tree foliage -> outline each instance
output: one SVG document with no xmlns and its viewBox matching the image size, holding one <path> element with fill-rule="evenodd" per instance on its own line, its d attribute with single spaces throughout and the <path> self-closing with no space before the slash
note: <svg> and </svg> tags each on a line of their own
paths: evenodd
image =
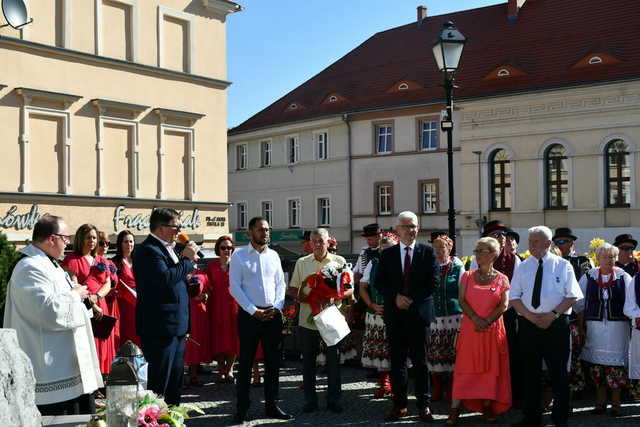
<svg viewBox="0 0 640 427">
<path fill-rule="evenodd" d="M 9 271 L 11 267 L 17 259 L 19 255 L 14 244 L 8 241 L 7 236 L 0 232 L 0 308 L 4 305 L 6 294 L 6 289 L 10 278 Z"/>
</svg>

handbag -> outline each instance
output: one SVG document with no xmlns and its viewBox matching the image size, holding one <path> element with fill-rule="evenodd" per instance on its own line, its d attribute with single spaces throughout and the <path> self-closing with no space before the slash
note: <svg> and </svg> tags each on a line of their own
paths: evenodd
<svg viewBox="0 0 640 427">
<path fill-rule="evenodd" d="M 314 322 L 323 340 L 327 346 L 332 346 L 337 344 L 351 332 L 345 318 L 336 306 L 332 304 L 313 317 Z"/>
</svg>

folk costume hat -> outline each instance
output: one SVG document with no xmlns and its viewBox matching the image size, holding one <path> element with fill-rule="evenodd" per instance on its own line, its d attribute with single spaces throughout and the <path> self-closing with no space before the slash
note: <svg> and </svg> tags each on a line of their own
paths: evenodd
<svg viewBox="0 0 640 427">
<path fill-rule="evenodd" d="M 363 227 L 363 232 L 361 235 L 364 237 L 369 237 L 376 236 L 380 235 L 382 231 L 378 223 L 373 223 Z"/>
<path fill-rule="evenodd" d="M 569 238 L 575 241 L 579 238 L 578 237 L 574 235 L 571 229 L 566 227 L 560 227 L 556 229 L 552 239 L 554 242 L 556 239 Z"/>
<path fill-rule="evenodd" d="M 502 231 L 507 232 L 509 228 L 499 220 L 493 220 L 485 224 L 483 231 L 482 236 L 485 237 L 492 233 L 496 231 Z"/>
<path fill-rule="evenodd" d="M 622 244 L 623 243 L 630 243 L 635 247 L 637 247 L 637 240 L 633 239 L 632 235 L 630 234 L 622 234 L 615 237 L 614 246 L 618 246 Z"/>
</svg>

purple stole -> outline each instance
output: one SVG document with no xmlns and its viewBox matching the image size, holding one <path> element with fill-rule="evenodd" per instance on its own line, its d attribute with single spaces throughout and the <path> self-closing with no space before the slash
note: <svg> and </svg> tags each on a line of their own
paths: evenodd
<svg viewBox="0 0 640 427">
<path fill-rule="evenodd" d="M 587 283 L 585 299 L 586 303 L 584 312 L 586 320 L 603 321 L 605 303 L 607 307 L 607 320 L 612 321 L 628 321 L 627 317 L 624 315 L 623 310 L 625 298 L 625 284 L 622 276 L 616 279 L 609 288 L 609 299 L 604 301 L 603 296 L 604 288 L 600 288 L 597 280 L 592 277 L 591 275 L 587 274 Z M 636 290 L 639 287 L 636 281 Z"/>
</svg>

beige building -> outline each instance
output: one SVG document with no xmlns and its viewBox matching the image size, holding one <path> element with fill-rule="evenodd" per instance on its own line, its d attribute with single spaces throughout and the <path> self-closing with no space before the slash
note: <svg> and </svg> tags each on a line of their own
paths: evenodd
<svg viewBox="0 0 640 427">
<path fill-rule="evenodd" d="M 187 232 L 196 236 L 194 240 L 211 241 L 227 231 L 226 141 L 227 89 L 225 28 L 227 15 L 242 8 L 228 0 L 82 0 L 39 0 L 26 3 L 34 22 L 18 30 L 7 27 L 0 29 L 0 63 L 3 69 L 0 79 L 0 140 L 4 164 L 0 171 L 0 229 L 16 242 L 25 242 L 37 216 L 47 212 L 65 217 L 72 228 L 89 221 L 110 234 L 127 228 L 142 236 L 148 232 L 148 216 L 155 205 L 173 207 L 182 212 Z"/>
</svg>

